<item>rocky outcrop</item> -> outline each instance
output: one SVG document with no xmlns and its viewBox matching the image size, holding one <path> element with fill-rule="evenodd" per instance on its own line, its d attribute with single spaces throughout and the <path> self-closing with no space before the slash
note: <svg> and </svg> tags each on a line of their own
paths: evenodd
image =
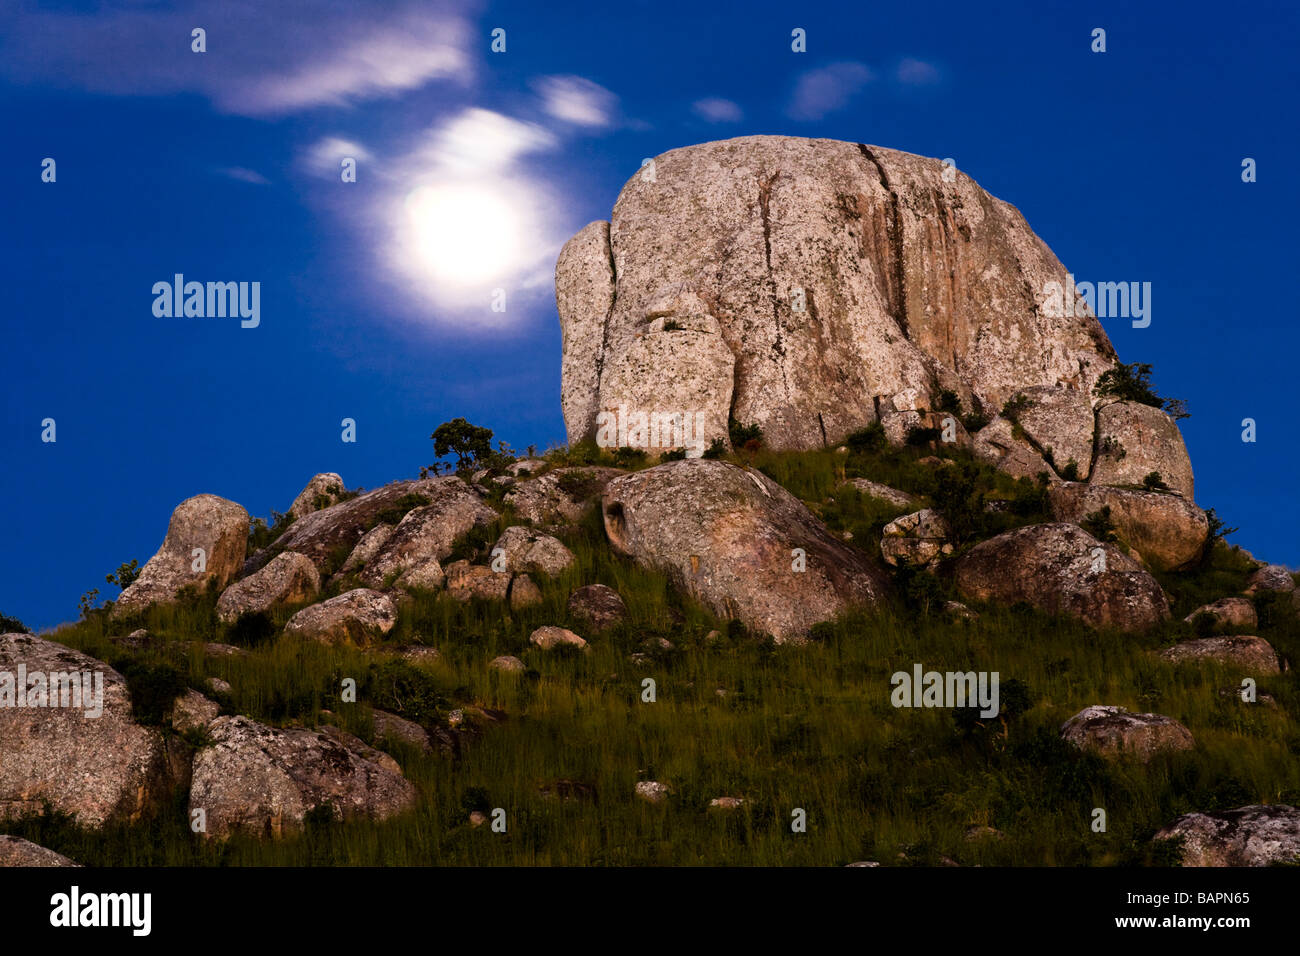
<svg viewBox="0 0 1300 956">
<path fill-rule="evenodd" d="M 1211 660 L 1255 675 L 1268 675 L 1280 673 L 1280 664 L 1277 654 L 1269 642 L 1254 636 L 1217 636 L 1183 641 L 1160 652 L 1160 658 L 1172 663 Z"/>
<path fill-rule="evenodd" d="M 170 786 L 166 750 L 159 732 L 135 723 L 125 678 L 105 663 L 64 646 L 30 634 L 0 635 L 0 818 L 40 812 L 45 803 L 76 818 L 82 826 L 99 827 L 110 821 L 132 820 L 161 799 Z M 97 687 L 102 687 L 102 713 L 96 702 Z M 27 706 L 16 706 L 20 693 Z"/>
<path fill-rule="evenodd" d="M 503 601 L 507 598 L 512 575 L 506 572 L 498 572 L 487 566 L 473 565 L 464 559 L 449 565 L 446 569 L 446 589 L 449 596 L 461 601 L 468 601 L 473 598 Z"/>
<path fill-rule="evenodd" d="M 954 547 L 951 541 L 951 530 L 947 522 L 940 513 L 932 509 L 923 510 L 902 516 L 886 524 L 882 530 L 881 546 L 882 558 L 892 566 L 908 565 L 919 566 L 929 566 L 953 552 Z"/>
<path fill-rule="evenodd" d="M 244 560 L 249 532 L 249 514 L 235 503 L 211 494 L 201 494 L 185 500 L 173 511 L 165 538 L 158 552 L 145 564 L 136 580 L 122 592 L 112 612 L 115 618 L 143 610 L 156 603 L 171 603 L 176 601 L 182 589 L 191 586 L 202 589 L 213 583 L 220 588 L 232 580 Z"/>
<path fill-rule="evenodd" d="M 1194 749 L 1195 741 L 1190 731 L 1176 720 L 1160 714 L 1136 714 L 1116 706 L 1094 705 L 1084 709 L 1061 726 L 1061 738 L 1079 748 L 1094 752 L 1105 757 L 1131 757 L 1145 763 L 1161 752 Z"/>
<path fill-rule="evenodd" d="M 456 477 L 442 477 L 422 482 L 422 493 L 431 499 L 429 504 L 414 509 L 404 516 L 361 574 L 362 581 L 373 587 L 383 586 L 390 575 L 399 575 L 431 560 L 441 561 L 449 555 L 455 540 L 476 526 L 494 520 L 496 515 L 465 482 Z"/>
<path fill-rule="evenodd" d="M 219 619 L 227 623 L 235 621 L 243 614 L 268 611 L 278 604 L 302 601 L 312 597 L 320 590 L 320 576 L 314 564 L 305 556 L 292 552 L 285 552 L 278 555 L 260 570 L 228 587 L 217 601 L 216 611 Z"/>
<path fill-rule="evenodd" d="M 174 730 L 180 733 L 205 731 L 209 724 L 219 716 L 220 708 L 218 704 L 197 691 L 191 689 L 186 691 L 173 702 L 170 714 L 170 723 Z"/>
<path fill-rule="evenodd" d="M 539 477 L 519 481 L 504 497 L 504 503 L 513 508 L 518 517 L 537 525 L 552 525 L 578 522 L 611 479 L 623 473 L 620 469 L 593 466 L 556 468 Z"/>
<path fill-rule="evenodd" d="M 912 510 L 921 501 L 915 496 L 883 484 L 860 478 L 850 479 L 848 483 L 861 494 L 884 501 L 898 508 Z"/>
<path fill-rule="evenodd" d="M 0 835 L 0 868 L 21 868 L 76 867 L 80 865 L 64 856 L 46 848 L 18 837 L 7 835 Z"/>
<path fill-rule="evenodd" d="M 321 473 L 313 477 L 295 499 L 287 513 L 296 519 L 335 504 L 345 489 L 342 477 L 335 473 Z"/>
<path fill-rule="evenodd" d="M 1016 421 L 1033 447 L 1054 465 L 1055 472 L 1064 478 L 1070 462 L 1074 462 L 1078 479 L 1086 479 L 1089 474 L 1093 449 L 1095 423 L 1091 397 L 1088 393 L 1061 385 L 1027 387 L 1017 393 L 1024 396 L 1024 406 L 1016 415 Z"/>
<path fill-rule="evenodd" d="M 1114 352 L 1095 318 L 1051 306 L 1052 294 L 1068 287 L 1067 272 L 1011 206 L 988 195 L 967 176 L 937 160 L 855 143 L 771 136 L 751 136 L 668 151 L 624 185 L 609 225 L 593 222 L 567 243 L 556 266 L 557 301 L 563 333 L 562 395 L 569 441 L 594 438 L 601 409 L 681 404 L 665 411 L 701 412 L 707 427 L 703 440 L 726 439 L 726 417 L 760 425 L 769 448 L 818 448 L 892 412 L 933 410 L 939 388 L 956 391 L 967 409 L 997 410 L 1017 390 L 1043 385 L 1089 396 L 1097 377 L 1114 363 Z M 645 394 L 651 381 L 664 384 L 664 392 Z"/>
<path fill-rule="evenodd" d="M 1162 409 L 1140 403 L 1126 401 L 1105 405 L 1097 413 L 1097 452 L 1090 481 L 1095 484 L 1142 486 L 1144 478 L 1153 472 L 1158 473 L 1169 489 L 1190 501 L 1193 497 L 1193 476 L 1190 460 L 1177 425 Z"/>
<path fill-rule="evenodd" d="M 1111 521 L 1122 540 L 1138 552 L 1151 568 L 1164 571 L 1182 569 L 1201 558 L 1210 529 L 1205 512 L 1184 498 L 1171 494 L 1072 482 L 1053 485 L 1049 493 L 1053 516 L 1058 520 L 1079 524 L 1090 514 L 1109 507 Z"/>
<path fill-rule="evenodd" d="M 603 631 L 626 619 L 628 614 L 626 605 L 621 596 L 615 589 L 601 584 L 592 584 L 575 589 L 570 595 L 567 606 L 568 613 L 594 631 Z"/>
<path fill-rule="evenodd" d="M 539 573 L 554 577 L 572 565 L 575 559 L 571 551 L 560 541 L 553 537 L 523 526 L 513 526 L 506 529 L 493 546 L 492 553 L 494 561 L 503 561 L 506 570 L 511 573 Z"/>
<path fill-rule="evenodd" d="M 285 633 L 330 644 L 351 643 L 363 646 L 379 635 L 385 634 L 395 626 L 398 614 L 392 600 L 385 594 L 361 587 L 298 611 L 285 625 Z"/>
<path fill-rule="evenodd" d="M 766 476 L 725 462 L 704 459 L 676 461 L 617 478 L 606 487 L 602 503 L 605 529 L 612 548 L 644 565 L 667 572 L 691 594 L 725 616 L 738 618 L 751 628 L 782 641 L 803 636 L 813 624 L 831 619 L 852 605 L 872 606 L 884 597 L 886 586 L 883 572 L 863 555 L 836 540 L 803 504 Z"/>
<path fill-rule="evenodd" d="M 1213 628 L 1230 630 L 1253 629 L 1258 626 L 1258 617 L 1253 604 L 1248 598 L 1230 597 L 1218 600 L 1195 610 L 1185 618 L 1185 622 L 1197 625 L 1202 618 L 1208 618 L 1208 625 Z"/>
<path fill-rule="evenodd" d="M 381 523 L 363 534 L 349 555 L 339 572 L 345 574 L 361 570 L 384 546 L 395 530 L 394 525 L 386 523 Z"/>
<path fill-rule="evenodd" d="M 1193 813 L 1182 816 L 1156 833 L 1154 840 L 1182 839 L 1180 861 L 1183 866 L 1206 867 L 1268 866 L 1300 863 L 1300 809 L 1284 804 L 1252 805 L 1217 813 Z"/>
<path fill-rule="evenodd" d="M 1253 594 L 1272 591 L 1279 592 L 1294 592 L 1296 588 L 1295 582 L 1289 570 L 1283 566 L 1274 564 L 1262 567 L 1253 572 L 1247 583 L 1246 593 Z"/>
<path fill-rule="evenodd" d="M 336 729 L 275 729 L 240 716 L 219 718 L 208 727 L 213 744 L 200 750 L 194 760 L 189 815 L 202 808 L 206 817 L 206 837 L 223 838 L 240 831 L 255 836 L 277 837 L 300 830 L 307 812 L 327 805 L 337 819 L 384 819 L 412 807 L 417 794 L 391 757 Z"/>
<path fill-rule="evenodd" d="M 1050 478 L 1054 477 L 1054 472 L 1043 457 L 1027 440 L 1016 435 L 1013 422 L 998 416 L 976 434 L 973 441 L 973 452 L 978 459 L 1004 471 L 1013 477 L 1035 479 L 1041 474 L 1045 474 Z"/>
<path fill-rule="evenodd" d="M 1047 612 L 1073 615 L 1095 626 L 1111 626 L 1130 631 L 1144 630 L 1170 617 L 1167 599 L 1155 579 L 1113 544 L 1103 544 L 1073 524 L 1053 523 L 1016 529 L 980 543 L 955 561 L 955 579 L 958 590 L 967 598 L 985 601 L 1026 602 Z"/>
</svg>

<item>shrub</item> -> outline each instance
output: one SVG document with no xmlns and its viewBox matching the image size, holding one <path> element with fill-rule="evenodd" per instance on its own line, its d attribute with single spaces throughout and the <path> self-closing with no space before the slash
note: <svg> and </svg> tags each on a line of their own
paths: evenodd
<svg viewBox="0 0 1300 956">
<path fill-rule="evenodd" d="M 707 449 L 703 452 L 702 457 L 706 459 L 720 459 L 724 457 L 727 451 L 726 445 L 721 438 L 714 438 Z"/>
<path fill-rule="evenodd" d="M 20 619 L 0 613 L 0 633 L 31 633 L 30 630 Z"/>
<path fill-rule="evenodd" d="M 1163 480 L 1159 472 L 1153 471 L 1145 476 L 1142 481 L 1143 487 L 1149 491 L 1168 491 L 1169 487 Z"/>
<path fill-rule="evenodd" d="M 962 425 L 969 434 L 973 435 L 988 425 L 991 420 L 989 416 L 981 411 L 974 411 L 962 417 Z"/>
<path fill-rule="evenodd" d="M 275 635 L 277 629 L 273 620 L 267 612 L 260 611 L 242 614 L 227 630 L 227 641 L 232 644 L 245 647 L 254 647 L 267 641 Z"/>
<path fill-rule="evenodd" d="M 614 450 L 612 457 L 617 467 L 632 468 L 645 462 L 647 458 L 647 451 L 640 449 L 624 446 Z"/>
<path fill-rule="evenodd" d="M 878 451 L 887 446 L 887 436 L 882 424 L 878 422 L 873 422 L 867 426 L 852 433 L 846 438 L 845 443 L 854 452 Z"/>
<path fill-rule="evenodd" d="M 430 437 L 434 442 L 435 455 L 440 459 L 450 455 L 456 456 L 456 467 L 457 471 L 471 468 L 481 460 L 492 455 L 491 440 L 494 434 L 491 429 L 473 425 L 463 418 L 457 418 L 438 426 Z M 428 466 L 436 473 L 438 465 Z"/>
<path fill-rule="evenodd" d="M 1060 471 L 1061 477 L 1068 481 L 1079 481 L 1079 467 L 1077 461 L 1072 457 Z"/>
<path fill-rule="evenodd" d="M 918 425 L 914 425 L 908 428 L 905 438 L 906 444 L 910 446 L 926 446 L 940 439 L 941 431 L 938 427 L 929 427 Z"/>
<path fill-rule="evenodd" d="M 728 431 L 732 447 L 736 449 L 742 449 L 751 442 L 757 442 L 761 444 L 763 437 L 761 428 L 758 424 L 742 425 L 733 418 L 729 420 Z"/>
<path fill-rule="evenodd" d="M 685 447 L 662 452 L 659 461 L 663 463 L 680 460 L 684 460 L 687 456 Z"/>
<path fill-rule="evenodd" d="M 1024 411 L 1028 410 L 1033 404 L 1032 400 L 1027 396 L 1022 393 L 1017 393 L 1005 402 L 1000 415 L 1005 418 L 1014 423 L 1018 421 L 1018 416 Z"/>
<path fill-rule="evenodd" d="M 1111 542 L 1117 539 L 1116 529 L 1111 516 L 1111 509 L 1109 505 L 1104 505 L 1100 510 L 1088 513 L 1080 523 L 1080 527 L 1099 541 L 1104 542 Z"/>
<path fill-rule="evenodd" d="M 184 676 L 180 670 L 168 663 L 148 664 L 141 662 L 129 662 L 122 670 L 131 700 L 133 718 L 140 724 L 157 726 L 162 724 L 176 697 L 186 690 L 187 684 Z"/>
<path fill-rule="evenodd" d="M 105 576 L 107 582 L 118 586 L 120 590 L 124 591 L 139 577 L 140 571 L 137 560 L 133 559 L 128 563 L 124 563 L 120 565 L 116 572 Z"/>
<path fill-rule="evenodd" d="M 945 389 L 940 391 L 935 406 L 935 410 L 941 412 L 950 412 L 956 415 L 962 414 L 962 407 L 960 398 L 954 390 Z"/>
<path fill-rule="evenodd" d="M 1094 393 L 1100 397 L 1111 397 L 1124 401 L 1131 401 L 1162 409 L 1176 420 L 1190 417 L 1184 400 L 1161 398 L 1154 390 L 1150 382 L 1152 367 L 1149 363 L 1120 363 L 1100 376 L 1094 388 Z"/>
<path fill-rule="evenodd" d="M 394 525 L 400 522 L 408 513 L 416 508 L 430 504 L 430 499 L 423 495 L 416 493 L 408 493 L 399 498 L 396 502 L 379 512 L 376 518 L 375 525 L 385 523 Z"/>
</svg>

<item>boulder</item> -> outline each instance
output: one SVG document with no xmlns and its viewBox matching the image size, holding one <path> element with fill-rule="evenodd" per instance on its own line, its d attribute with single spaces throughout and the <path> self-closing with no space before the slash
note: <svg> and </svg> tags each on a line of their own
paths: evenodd
<svg viewBox="0 0 1300 956">
<path fill-rule="evenodd" d="M 391 757 L 336 729 L 275 729 L 241 716 L 219 718 L 208 727 L 213 744 L 200 750 L 194 759 L 189 809 L 206 811 L 206 837 L 222 839 L 238 831 L 260 837 L 277 837 L 301 830 L 306 813 L 319 807 L 330 806 L 336 818 L 381 820 L 409 809 L 416 801 L 416 792 Z"/>
<path fill-rule="evenodd" d="M 850 479 L 848 484 L 855 488 L 859 493 L 874 498 L 885 501 L 901 509 L 911 510 L 919 504 L 920 499 L 915 496 L 883 484 L 860 478 Z"/>
<path fill-rule="evenodd" d="M 314 564 L 305 556 L 292 552 L 285 552 L 278 555 L 260 570 L 226 588 L 217 602 L 216 610 L 218 618 L 225 623 L 232 623 L 244 614 L 270 611 L 275 605 L 302 601 L 314 596 L 320 589 L 320 576 Z"/>
<path fill-rule="evenodd" d="M 590 466 L 556 468 L 539 477 L 519 481 L 504 497 L 504 503 L 512 508 L 521 519 L 540 525 L 573 524 L 579 521 L 612 478 L 625 473 L 620 469 Z"/>
<path fill-rule="evenodd" d="M 512 656 L 504 655 L 495 658 L 489 662 L 489 668 L 500 671 L 510 673 L 523 673 L 526 669 L 524 663 L 519 658 Z"/>
<path fill-rule="evenodd" d="M 542 603 L 543 597 L 541 590 L 526 573 L 514 577 L 510 582 L 509 595 L 509 602 L 511 610 L 519 610 Z"/>
<path fill-rule="evenodd" d="M 219 716 L 220 706 L 197 691 L 191 689 L 186 691 L 173 702 L 170 717 L 170 724 L 179 734 L 193 731 L 202 732 Z"/>
<path fill-rule="evenodd" d="M 592 584 L 575 589 L 570 595 L 567 606 L 569 614 L 592 630 L 597 632 L 604 631 L 628 617 L 627 608 L 620 594 L 612 588 L 602 584 Z"/>
<path fill-rule="evenodd" d="M 588 647 L 587 642 L 581 637 L 569 630 L 555 626 L 544 626 L 535 630 L 530 636 L 530 643 L 544 650 L 550 650 L 562 646 L 569 646 L 584 649 Z"/>
<path fill-rule="evenodd" d="M 1154 578 L 1113 544 L 1103 544 L 1073 524 L 1057 523 L 1023 527 L 980 543 L 955 561 L 955 583 L 964 597 L 982 601 L 1025 602 L 1047 612 L 1073 615 L 1094 626 L 1112 626 L 1128 631 L 1142 631 L 1170 617 L 1166 596 Z"/>
<path fill-rule="evenodd" d="M 392 743 L 400 743 L 414 748 L 424 753 L 431 753 L 434 749 L 429 733 L 420 725 L 414 722 L 382 710 L 374 710 L 372 714 L 375 739 L 386 740 Z"/>
<path fill-rule="evenodd" d="M 669 151 L 635 174 L 621 190 L 610 224 L 591 223 L 565 246 L 556 265 L 557 302 L 563 335 L 562 398 L 570 445 L 595 436 L 598 411 L 646 403 L 648 383 L 659 382 L 673 401 L 712 419 L 728 411 L 737 421 L 761 426 L 766 446 L 777 450 L 821 447 L 886 416 L 881 411 L 934 409 L 938 390 L 954 390 L 968 409 L 998 407 L 1018 388 L 1059 385 L 1089 396 L 1097 377 L 1114 363 L 1114 352 L 1096 319 L 1060 305 L 1068 274 L 1013 207 L 990 196 L 964 174 L 940 161 L 863 144 L 779 136 L 749 136 Z M 896 396 L 910 400 L 911 409 L 897 409 Z"/>
<path fill-rule="evenodd" d="M 634 790 L 636 796 L 640 799 L 652 804 L 663 804 L 671 794 L 671 789 L 665 784 L 654 781 L 643 781 L 636 783 Z"/>
<path fill-rule="evenodd" d="M 21 868 L 78 867 L 79 865 L 65 856 L 16 836 L 0 835 L 0 868 Z"/>
<path fill-rule="evenodd" d="M 1300 809 L 1284 804 L 1252 805 L 1217 813 L 1193 813 L 1182 816 L 1156 833 L 1154 840 L 1182 838 L 1181 865 L 1192 867 L 1224 867 L 1294 865 L 1300 862 Z"/>
<path fill-rule="evenodd" d="M 395 529 L 394 525 L 386 523 L 380 523 L 362 535 L 341 568 L 341 573 L 348 573 L 360 570 L 379 553 L 392 535 Z"/>
<path fill-rule="evenodd" d="M 977 459 L 1000 469 L 1013 477 L 1035 479 L 1041 474 L 1046 474 L 1050 479 L 1055 477 L 1055 473 L 1040 453 L 1025 440 L 1016 436 L 1013 423 L 1004 418 L 996 417 L 975 435 L 972 450 Z"/>
<path fill-rule="evenodd" d="M 554 577 L 572 565 L 575 559 L 571 551 L 558 539 L 525 526 L 511 526 L 505 530 L 496 542 L 492 550 L 493 559 L 503 558 L 506 569 L 511 573 L 539 573 Z"/>
<path fill-rule="evenodd" d="M 1156 471 L 1169 489 L 1190 501 L 1193 497 L 1193 476 L 1190 460 L 1177 424 L 1162 409 L 1136 402 L 1124 401 L 1103 406 L 1097 413 L 1097 453 L 1090 481 L 1095 484 L 1141 486 L 1146 475 Z"/>
<path fill-rule="evenodd" d="M 297 496 L 287 513 L 296 519 L 335 504 L 345 489 L 342 477 L 335 473 L 322 473 L 314 476 Z"/>
<path fill-rule="evenodd" d="M 874 606 L 886 592 L 885 573 L 864 555 L 840 543 L 798 500 L 765 475 L 718 460 L 688 459 L 669 463 L 617 478 L 607 485 L 602 502 L 605 530 L 613 550 L 642 564 L 668 573 L 690 593 L 721 615 L 738 618 L 752 629 L 772 635 L 778 642 L 803 637 L 813 624 L 831 619 L 851 606 Z"/>
<path fill-rule="evenodd" d="M 393 628 L 397 621 L 397 612 L 392 600 L 388 596 L 374 590 L 358 588 L 298 611 L 285 625 L 285 633 L 330 644 L 351 643 L 364 646 L 375 636 L 385 634 Z"/>
<path fill-rule="evenodd" d="M 496 572 L 491 567 L 472 565 L 464 559 L 453 563 L 446 568 L 446 588 L 448 595 L 460 601 L 468 601 L 474 598 L 503 601 L 507 599 L 512 575 L 506 572 Z"/>
<path fill-rule="evenodd" d="M 249 517 L 245 509 L 235 503 L 211 494 L 201 494 L 185 500 L 173 511 L 165 538 L 158 552 L 145 564 L 136 580 L 122 592 L 114 606 L 112 616 L 116 618 L 143 610 L 156 603 L 174 603 L 184 587 L 192 586 L 202 589 L 213 583 L 220 589 L 234 578 L 244 560 L 249 532 Z"/>
<path fill-rule="evenodd" d="M 1109 506 L 1111 520 L 1119 536 L 1140 554 L 1150 567 L 1162 571 L 1182 569 L 1196 562 L 1201 556 L 1208 538 L 1209 526 L 1205 512 L 1188 500 L 1176 495 L 1077 482 L 1066 482 L 1052 486 L 1049 493 L 1052 512 L 1056 520 L 1079 524 L 1090 514 Z"/>
<path fill-rule="evenodd" d="M 949 525 L 940 513 L 930 508 L 899 517 L 886 524 L 882 530 L 881 549 L 884 560 L 892 566 L 908 565 L 919 566 L 929 566 L 937 562 L 940 557 L 949 555 L 954 551 Z"/>
<path fill-rule="evenodd" d="M 438 590 L 444 585 L 446 576 L 440 562 L 435 558 L 430 557 L 419 563 L 412 565 L 401 573 L 396 582 L 397 586 L 407 589 L 415 588 L 427 590 Z"/>
<path fill-rule="evenodd" d="M 1290 571 L 1282 565 L 1271 564 L 1258 569 L 1252 573 L 1247 583 L 1246 593 L 1253 594 L 1270 591 L 1281 592 L 1294 592 L 1296 588 L 1295 582 Z"/>
<path fill-rule="evenodd" d="M 1095 417 L 1090 397 L 1080 390 L 1062 385 L 1030 386 L 1020 391 L 1028 404 L 1016 414 L 1016 420 L 1032 445 L 1047 459 L 1049 454 L 1056 473 L 1061 476 L 1071 460 L 1076 464 L 1078 479 L 1086 479 L 1089 475 L 1094 442 Z"/>
<path fill-rule="evenodd" d="M 373 587 L 381 587 L 390 575 L 401 573 L 425 563 L 431 559 L 441 561 L 450 554 L 455 541 L 474 527 L 494 520 L 496 515 L 465 482 L 455 476 L 428 480 L 437 484 L 426 486 L 425 494 L 432 499 L 430 504 L 413 509 L 400 520 L 393 533 L 366 566 L 360 577 L 363 582 Z"/>
<path fill-rule="evenodd" d="M 1237 597 L 1227 597 L 1203 606 L 1195 610 L 1184 619 L 1186 623 L 1195 624 L 1203 616 L 1209 618 L 1215 628 L 1228 630 L 1253 629 L 1258 626 L 1257 614 L 1253 604 L 1249 599 Z"/>
<path fill-rule="evenodd" d="M 1190 731 L 1178 721 L 1163 715 L 1145 713 L 1137 715 L 1117 706 L 1093 705 L 1076 714 L 1061 726 L 1061 738 L 1079 748 L 1109 758 L 1130 756 L 1144 763 L 1162 752 L 1194 749 L 1195 741 Z"/>
<path fill-rule="evenodd" d="M 72 816 L 83 826 L 97 828 L 110 821 L 132 820 L 164 798 L 171 785 L 164 742 L 158 731 L 135 724 L 126 680 L 107 664 L 71 648 L 28 634 L 0 634 L 0 818 L 40 812 L 44 803 Z M 75 686 L 89 689 L 89 699 L 71 696 L 72 679 L 63 675 L 81 675 Z M 51 696 L 37 693 L 37 687 L 57 687 L 58 706 L 48 706 Z M 95 699 L 102 685 L 102 714 L 87 716 L 99 709 Z M 20 698 L 30 706 L 15 706 Z"/>
<path fill-rule="evenodd" d="M 1277 674 L 1281 671 L 1278 656 L 1270 643 L 1256 636 L 1217 636 L 1183 641 L 1162 651 L 1159 656 L 1164 660 L 1173 663 L 1209 660 L 1237 668 L 1249 673 L 1259 675 Z"/>
</svg>

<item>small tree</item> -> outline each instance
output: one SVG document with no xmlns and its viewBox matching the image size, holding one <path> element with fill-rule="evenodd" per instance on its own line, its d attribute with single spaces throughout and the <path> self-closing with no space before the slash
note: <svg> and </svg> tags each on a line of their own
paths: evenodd
<svg viewBox="0 0 1300 956">
<path fill-rule="evenodd" d="M 1121 363 L 1108 370 L 1099 377 L 1094 389 L 1098 397 L 1112 397 L 1122 401 L 1131 401 L 1162 409 L 1175 420 L 1186 418 L 1190 415 L 1184 400 L 1162 398 L 1155 391 L 1150 381 L 1152 366 L 1148 363 Z"/>
<path fill-rule="evenodd" d="M 479 461 L 492 455 L 491 440 L 494 434 L 491 429 L 473 425 L 463 418 L 457 418 L 438 426 L 430 437 L 434 441 L 436 457 L 441 458 L 454 454 L 457 459 L 456 467 L 458 471 L 470 468 Z M 436 464 L 425 470 L 437 473 L 439 466 Z"/>
<path fill-rule="evenodd" d="M 120 565 L 116 572 L 106 575 L 106 582 L 117 585 L 124 592 L 139 576 L 140 570 L 137 560 L 133 559 L 128 563 L 124 563 Z"/>
</svg>

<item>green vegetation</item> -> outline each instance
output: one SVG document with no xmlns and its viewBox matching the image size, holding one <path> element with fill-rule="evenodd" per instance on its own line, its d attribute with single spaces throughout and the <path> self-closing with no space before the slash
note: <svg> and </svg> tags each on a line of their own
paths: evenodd
<svg viewBox="0 0 1300 956">
<path fill-rule="evenodd" d="M 1156 393 L 1150 382 L 1152 367 L 1149 363 L 1121 363 L 1106 371 L 1098 380 L 1093 391 L 1100 397 L 1111 397 L 1124 401 L 1132 401 L 1162 409 L 1176 421 L 1190 416 L 1184 400 L 1163 398 Z"/>
<path fill-rule="evenodd" d="M 217 676 L 232 685 L 223 709 L 275 725 L 330 723 L 372 741 L 374 707 L 443 731 L 452 708 L 505 714 L 499 722 L 469 716 L 477 736 L 454 758 L 384 743 L 421 793 L 415 810 L 385 823 L 335 823 L 327 810 L 313 814 L 303 835 L 276 842 L 239 837 L 223 844 L 203 842 L 188 830 L 183 794 L 152 817 L 92 833 L 53 812 L 0 825 L 88 865 L 836 865 L 869 858 L 887 865 L 933 865 L 945 856 L 965 865 L 1165 865 L 1173 858 L 1149 837 L 1180 813 L 1300 800 L 1300 688 L 1291 672 L 1258 680 L 1278 706 L 1246 705 L 1232 692 L 1241 676 L 1227 668 L 1166 665 L 1149 653 L 1197 632 L 1180 618 L 1208 600 L 1240 592 L 1251 567 L 1242 553 L 1218 541 L 1199 569 L 1158 577 L 1171 596 L 1175 619 L 1143 637 L 1092 628 L 1023 607 L 979 606 L 977 620 L 956 620 L 942 610 L 952 586 L 943 573 L 898 572 L 896 601 L 876 613 L 856 613 L 817 627 L 807 646 L 777 646 L 689 600 L 668 579 L 613 554 L 594 508 L 583 522 L 560 533 L 576 562 L 555 578 L 538 577 L 543 602 L 522 610 L 423 591 L 401 606 L 398 626 L 374 648 L 328 647 L 281 633 L 295 606 L 227 627 L 217 620 L 211 591 L 114 625 L 98 610 L 56 637 L 105 660 L 127 675 L 136 711 L 152 722 L 173 694 Z M 944 513 L 966 546 L 993 533 L 1045 519 L 1045 485 L 1011 478 L 955 450 L 940 464 L 921 462 L 931 452 L 880 444 L 873 428 L 848 438 L 848 452 L 754 453 L 754 465 L 807 503 L 835 533 L 852 532 L 849 546 L 875 551 L 883 524 L 904 511 L 842 484 L 860 476 L 907 491 Z M 1060 723 L 1094 702 L 1168 714 L 1190 727 L 1199 746 L 1140 765 L 1082 755 L 1059 741 Z M 991 722 L 966 711 L 892 708 L 890 676 L 919 662 L 928 670 L 998 671 L 1003 711 Z M 594 635 L 566 611 L 570 590 L 596 581 L 614 587 L 627 601 L 629 621 Z M 1291 603 L 1261 598 L 1261 635 L 1286 657 L 1300 661 L 1300 626 Z M 528 644 L 529 633 L 546 623 L 569 627 L 591 640 L 590 654 L 547 653 Z M 512 515 L 457 542 L 456 555 L 480 558 Z M 612 463 L 620 453 L 579 448 L 547 455 L 555 465 Z M 384 652 L 415 643 L 439 648 L 439 661 L 415 664 Z M 674 793 L 661 807 L 634 798 L 640 780 L 666 782 Z M 507 833 L 469 826 L 468 813 L 506 808 Z M 108 639 L 140 625 L 150 630 L 151 644 L 132 651 Z M 512 676 L 486 667 L 502 653 L 521 657 L 528 670 Z M 240 644 L 248 656 L 205 657 L 206 641 Z M 361 702 L 346 705 L 338 695 L 343 677 L 356 678 Z M 744 797 L 744 807 L 728 813 L 707 808 L 717 796 Z M 997 827 L 1004 839 L 966 840 L 968 827 Z M 792 809 L 808 811 L 808 833 L 790 833 Z M 1093 807 L 1107 808 L 1108 832 L 1090 831 Z M 589 498 L 596 486 L 577 475 L 566 490 Z M 641 680 L 656 679 L 658 702 L 641 703 Z M 634 468 L 651 462 L 623 454 Z"/>
</svg>

